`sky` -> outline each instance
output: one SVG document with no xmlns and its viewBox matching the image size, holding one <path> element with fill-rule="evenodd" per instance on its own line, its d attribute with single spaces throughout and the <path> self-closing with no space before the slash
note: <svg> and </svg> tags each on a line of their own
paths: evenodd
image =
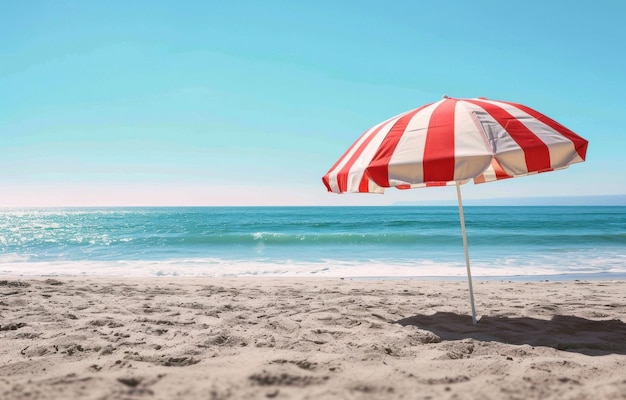
<svg viewBox="0 0 626 400">
<path fill-rule="evenodd" d="M 399 113 L 439 100 L 444 94 L 453 97 L 484 97 L 521 103 L 544 113 L 590 141 L 586 162 L 561 171 L 482 185 L 464 184 L 463 196 L 470 199 L 509 197 L 606 195 L 626 194 L 625 161 L 626 50 L 626 2 L 615 0 L 569 2 L 538 0 L 519 2 L 489 1 L 312 1 L 84 1 L 0 1 L 0 207 L 81 206 L 242 205 L 387 205 L 398 201 L 455 200 L 455 188 L 432 188 L 403 191 L 390 189 L 384 194 L 328 194 L 320 178 L 366 129 Z"/>
</svg>

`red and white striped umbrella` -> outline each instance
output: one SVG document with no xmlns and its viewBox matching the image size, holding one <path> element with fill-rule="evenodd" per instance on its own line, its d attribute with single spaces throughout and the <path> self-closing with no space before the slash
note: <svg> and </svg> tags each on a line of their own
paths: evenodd
<svg viewBox="0 0 626 400">
<path fill-rule="evenodd" d="M 585 160 L 588 141 L 557 122 L 526 106 L 510 102 L 489 100 L 484 98 L 458 99 L 445 97 L 441 100 L 393 117 L 367 130 L 345 153 L 322 178 L 328 191 L 338 193 L 353 192 L 382 193 L 387 188 L 393 187 L 405 189 L 429 186 L 456 185 L 472 304 L 472 313 L 475 324 L 475 314 L 461 196 L 459 185 L 473 179 L 475 183 L 482 183 L 562 169 Z"/>
<path fill-rule="evenodd" d="M 439 101 L 395 116 L 367 130 L 348 150 L 323 177 L 323 181 L 329 191 L 338 193 L 351 192 L 382 193 L 385 188 L 394 187 L 402 189 L 415 187 L 453 185 L 474 179 L 475 184 L 566 168 L 570 164 L 584 161 L 588 142 L 564 126 L 528 107 L 510 102 L 488 100 L 483 98 L 469 99 L 457 99 L 445 97 Z"/>
</svg>

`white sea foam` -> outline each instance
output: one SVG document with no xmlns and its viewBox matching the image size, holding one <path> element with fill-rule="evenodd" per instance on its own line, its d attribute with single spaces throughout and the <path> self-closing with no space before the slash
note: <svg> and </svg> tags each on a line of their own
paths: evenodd
<svg viewBox="0 0 626 400">
<path fill-rule="evenodd" d="M 378 260 L 369 262 L 351 262 L 332 260 L 323 260 L 319 262 L 309 262 L 286 260 L 280 262 L 272 261 L 243 261 L 205 258 L 150 261 L 74 261 L 32 262 L 16 256 L 0 258 L 0 275 L 10 276 L 96 276 L 129 277 L 170 276 L 199 277 L 275 276 L 294 277 L 462 277 L 466 276 L 465 263 L 450 263 L 421 260 L 413 262 L 382 262 Z M 523 265 L 512 262 L 496 265 L 478 262 L 471 266 L 473 276 L 479 277 L 534 276 L 569 274 L 626 273 L 626 262 L 619 263 L 614 259 L 606 260 L 598 259 L 593 262 L 573 265 L 569 268 L 538 263 Z"/>
</svg>

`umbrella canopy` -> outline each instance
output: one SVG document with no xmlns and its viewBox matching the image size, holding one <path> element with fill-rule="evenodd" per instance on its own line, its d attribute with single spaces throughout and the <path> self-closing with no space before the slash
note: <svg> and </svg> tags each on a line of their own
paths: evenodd
<svg viewBox="0 0 626 400">
<path fill-rule="evenodd" d="M 323 177 L 323 181 L 330 193 L 361 192 L 382 193 L 385 188 L 396 187 L 403 189 L 415 187 L 452 185 L 474 179 L 475 184 L 566 168 L 570 164 L 584 161 L 588 142 L 564 126 L 529 107 L 509 102 L 488 100 L 483 98 L 469 99 L 456 99 L 445 97 L 439 101 L 398 115 L 370 128 L 358 139 Z"/>
<path fill-rule="evenodd" d="M 495 101 L 482 98 L 460 99 L 445 97 L 441 100 L 395 116 L 368 129 L 344 154 L 321 179 L 329 192 L 342 193 L 350 192 L 381 193 L 387 188 L 394 187 L 404 189 L 432 186 L 456 185 L 464 244 L 474 324 L 476 322 L 462 203 L 459 186 L 473 179 L 475 183 L 483 183 L 562 169 L 585 160 L 588 141 L 552 119 L 524 105 L 503 101 Z"/>
</svg>

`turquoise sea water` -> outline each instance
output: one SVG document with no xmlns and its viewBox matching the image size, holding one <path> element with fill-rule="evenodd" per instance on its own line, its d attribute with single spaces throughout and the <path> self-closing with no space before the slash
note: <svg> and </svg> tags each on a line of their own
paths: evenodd
<svg viewBox="0 0 626 400">
<path fill-rule="evenodd" d="M 0 275 L 85 275 L 130 276 L 174 275 L 185 276 L 231 276 L 250 275 L 388 277 L 465 276 L 465 263 L 457 207 L 196 207 L 190 208 L 162 208 L 0 209 Z M 476 276 L 535 276 L 557 274 L 626 274 L 626 207 L 466 207 L 465 212 L 472 272 Z"/>
</svg>

